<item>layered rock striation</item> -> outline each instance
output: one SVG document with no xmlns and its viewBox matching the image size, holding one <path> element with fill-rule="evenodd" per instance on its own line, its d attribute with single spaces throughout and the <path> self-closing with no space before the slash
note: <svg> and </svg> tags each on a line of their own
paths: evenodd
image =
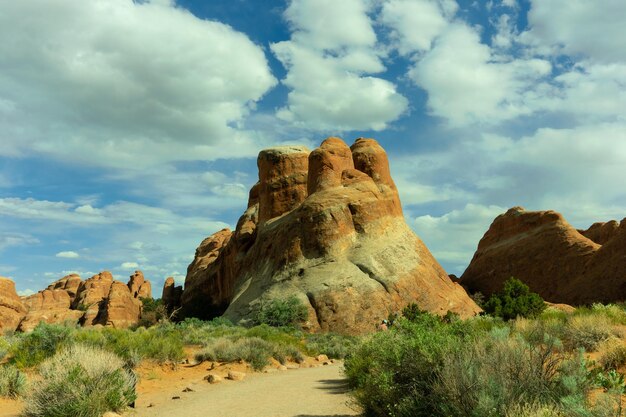
<svg viewBox="0 0 626 417">
<path fill-rule="evenodd" d="M 11 331 L 15 331 L 19 324 L 26 314 L 26 308 L 21 301 L 16 291 L 14 282 L 8 278 L 0 277 L 0 334 Z"/>
<path fill-rule="evenodd" d="M 512 276 L 525 282 L 531 290 L 538 293 L 546 300 L 554 303 L 579 304 L 620 301 L 626 300 L 626 218 L 620 224 L 615 221 L 594 224 L 587 230 L 577 231 L 559 213 L 552 211 L 527 211 L 520 207 L 514 207 L 496 218 L 479 243 L 473 259 L 461 278 L 461 284 L 471 291 L 480 291 L 487 296 L 501 289 L 504 282 Z"/>
<path fill-rule="evenodd" d="M 422 242 L 405 223 L 397 190 L 390 173 L 386 152 L 375 140 L 359 138 L 350 148 L 340 138 L 328 138 L 311 153 L 304 147 L 281 147 L 261 151 L 258 158 L 259 180 L 250 191 L 248 206 L 233 232 L 225 228 L 204 240 L 198 248 L 194 260 L 189 266 L 181 301 L 183 316 L 210 318 L 221 315 L 235 321 L 250 319 L 262 304 L 272 299 L 296 296 L 309 308 L 309 328 L 314 331 L 337 331 L 347 333 L 361 333 L 373 330 L 378 321 L 414 301 L 423 309 L 440 314 L 452 311 L 466 318 L 480 310 L 457 283 L 453 283 Z"/>
</svg>

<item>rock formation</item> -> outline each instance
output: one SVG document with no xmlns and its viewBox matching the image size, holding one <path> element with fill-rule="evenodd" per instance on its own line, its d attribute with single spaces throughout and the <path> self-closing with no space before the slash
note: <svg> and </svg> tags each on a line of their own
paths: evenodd
<svg viewBox="0 0 626 417">
<path fill-rule="evenodd" d="M 42 321 L 49 323 L 59 323 L 70 322 L 75 325 L 83 315 L 82 311 L 70 309 L 72 301 L 68 291 L 60 289 L 47 289 L 40 292 L 24 298 L 23 302 L 26 307 L 28 312 L 19 325 L 19 331 L 31 331 Z"/>
<path fill-rule="evenodd" d="M 196 251 L 195 259 L 189 266 L 181 301 L 184 316 L 211 318 L 222 314 L 233 321 L 252 318 L 261 304 L 271 299 L 295 296 L 308 306 L 310 330 L 355 333 L 371 332 L 380 319 L 414 301 L 423 309 L 440 314 L 452 311 L 464 317 L 477 313 L 479 309 L 458 284 L 453 283 L 422 242 L 405 223 L 397 190 L 391 177 L 386 152 L 372 139 L 358 139 L 350 148 L 339 138 L 328 138 L 313 153 L 302 147 L 280 147 L 262 151 L 258 156 L 259 181 L 250 191 L 248 206 L 233 232 L 225 229 L 204 240 Z"/>
<path fill-rule="evenodd" d="M 85 326 L 102 325 L 123 328 L 138 324 L 141 316 L 142 298 L 151 298 L 151 286 L 149 281 L 145 279 L 141 271 L 135 271 L 127 284 L 114 280 L 110 272 L 104 271 L 84 281 L 76 273 L 66 276 L 49 285 L 46 289 L 27 297 L 19 298 L 15 292 L 14 282 L 0 277 L 0 331 L 9 330 L 31 331 L 42 321 L 51 324 L 56 324 L 68 322 Z"/>
<path fill-rule="evenodd" d="M 544 299 L 553 303 L 578 304 L 619 301 L 626 299 L 626 219 L 621 222 L 596 223 L 586 231 L 577 231 L 560 214 L 553 211 L 527 211 L 520 207 L 514 207 L 496 218 L 480 242 L 473 259 L 461 278 L 461 283 L 471 291 L 480 291 L 487 296 L 501 289 L 504 281 L 513 276 L 525 282 L 531 290 L 540 294 Z"/>
<path fill-rule="evenodd" d="M 180 307 L 181 303 L 181 298 L 183 290 L 183 286 L 176 286 L 175 281 L 173 277 L 168 277 L 165 282 L 162 293 L 162 303 L 166 306 L 168 314 L 170 314 L 175 310 Z"/>
<path fill-rule="evenodd" d="M 15 331 L 26 313 L 26 309 L 16 292 L 14 282 L 8 278 L 0 277 L 0 334 L 10 331 Z"/>
</svg>

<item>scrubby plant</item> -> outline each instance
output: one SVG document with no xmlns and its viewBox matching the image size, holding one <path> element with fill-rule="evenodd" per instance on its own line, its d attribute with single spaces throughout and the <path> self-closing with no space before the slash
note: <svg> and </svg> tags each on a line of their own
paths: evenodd
<svg viewBox="0 0 626 417">
<path fill-rule="evenodd" d="M 611 390 L 617 390 L 623 392 L 625 386 L 624 375 L 613 369 L 606 372 L 599 372 L 596 376 L 596 383 L 601 387 L 608 391 Z"/>
<path fill-rule="evenodd" d="M 329 333 L 323 333 L 319 334 L 311 334 L 306 336 L 306 348 L 308 353 L 313 355 L 324 354 L 330 358 L 343 359 L 349 356 L 356 347 L 358 341 L 358 337 Z"/>
<path fill-rule="evenodd" d="M 8 353 L 10 349 L 10 343 L 4 337 L 0 336 L 0 362 L 2 362 Z"/>
<path fill-rule="evenodd" d="M 308 316 L 308 310 L 301 300 L 294 295 L 285 299 L 274 299 L 268 302 L 263 303 L 260 307 L 255 320 L 259 324 L 265 324 L 276 327 L 287 326 L 296 326 L 305 321 Z"/>
<path fill-rule="evenodd" d="M 402 309 L 402 316 L 406 319 L 410 321 L 416 321 L 421 315 L 429 313 L 425 310 L 423 310 L 415 303 L 410 303 Z"/>
<path fill-rule="evenodd" d="M 12 365 L 6 364 L 4 365 L 0 365 L 0 397 L 4 397 L 15 398 L 23 395 L 26 389 L 27 381 L 26 375 L 14 366 Z"/>
<path fill-rule="evenodd" d="M 32 390 L 26 397 L 25 416 L 32 417 L 64 416 L 71 417 L 100 417 L 107 411 L 120 412 L 136 400 L 135 389 L 136 377 L 124 368 L 124 361 L 114 354 L 98 348 L 79 345 L 75 345 L 60 351 L 41 365 L 40 370 L 42 380 L 35 383 Z"/>
<path fill-rule="evenodd" d="M 10 352 L 12 362 L 16 364 L 19 368 L 31 367 L 37 365 L 46 359 L 54 355 L 60 346 L 70 343 L 73 330 L 72 328 L 60 325 L 47 324 L 41 321 L 32 332 L 22 335 L 12 346 Z"/>
<path fill-rule="evenodd" d="M 290 345 L 276 345 L 257 337 L 248 337 L 243 339 L 234 340 L 227 338 L 219 338 L 215 339 L 202 350 L 194 356 L 197 362 L 207 361 L 232 362 L 242 360 L 247 362 L 256 370 L 260 370 L 270 364 L 270 359 L 274 358 L 283 364 L 288 359 L 300 362 L 303 358 L 300 352 L 295 349 L 287 347 Z"/>
<path fill-rule="evenodd" d="M 504 283 L 504 287 L 502 291 L 492 295 L 484 305 L 484 310 L 488 313 L 496 316 L 501 317 L 505 320 L 512 320 L 519 316 L 524 317 L 535 317 L 541 313 L 545 308 L 545 304 L 542 298 L 537 294 L 530 291 L 528 286 L 518 279 L 512 277 Z"/>
<path fill-rule="evenodd" d="M 614 333 L 614 328 L 610 321 L 607 317 L 600 315 L 575 315 L 569 319 L 564 329 L 563 341 L 572 349 L 581 347 L 589 351 L 593 351 L 597 348 L 598 344 L 610 338 Z"/>
<path fill-rule="evenodd" d="M 616 369 L 626 364 L 626 346 L 622 340 L 614 337 L 612 337 L 598 344 L 597 349 L 599 353 L 598 362 L 604 369 Z"/>
</svg>

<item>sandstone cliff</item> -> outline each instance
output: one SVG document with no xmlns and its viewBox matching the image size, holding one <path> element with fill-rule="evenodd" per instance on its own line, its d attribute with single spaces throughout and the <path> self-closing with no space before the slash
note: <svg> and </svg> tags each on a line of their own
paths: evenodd
<svg viewBox="0 0 626 417">
<path fill-rule="evenodd" d="M 250 191 L 248 206 L 233 232 L 225 229 L 204 240 L 196 251 L 195 259 L 189 266 L 181 301 L 184 315 L 211 318 L 222 314 L 235 321 L 252 317 L 261 304 L 267 300 L 295 295 L 309 307 L 309 329 L 355 333 L 371 331 L 379 320 L 415 301 L 421 308 L 440 314 L 453 311 L 464 317 L 477 313 L 479 309 L 458 284 L 453 283 L 422 242 L 405 223 L 397 190 L 391 177 L 386 152 L 372 139 L 358 139 L 350 148 L 339 138 L 328 138 L 312 153 L 303 147 L 280 147 L 262 151 L 258 156 L 259 181 Z"/>
<path fill-rule="evenodd" d="M 26 309 L 16 292 L 14 282 L 7 278 L 0 277 L 0 334 L 10 331 L 15 331 L 26 313 Z"/>
<path fill-rule="evenodd" d="M 596 223 L 586 231 L 577 231 L 560 214 L 553 211 L 527 211 L 520 207 L 514 207 L 496 218 L 480 242 L 471 263 L 461 278 L 461 283 L 472 291 L 481 291 L 485 296 L 501 289 L 504 281 L 513 276 L 521 280 L 548 301 L 555 303 L 578 304 L 619 301 L 626 299 L 626 219 L 621 222 Z"/>
</svg>

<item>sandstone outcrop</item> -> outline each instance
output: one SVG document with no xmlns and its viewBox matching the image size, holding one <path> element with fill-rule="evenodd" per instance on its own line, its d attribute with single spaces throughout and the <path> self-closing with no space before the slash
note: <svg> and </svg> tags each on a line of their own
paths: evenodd
<svg viewBox="0 0 626 417">
<path fill-rule="evenodd" d="M 10 331 L 15 331 L 26 313 L 26 309 L 16 292 L 15 285 L 13 281 L 7 278 L 0 277 L 0 334 Z"/>
<path fill-rule="evenodd" d="M 83 315 L 82 311 L 71 309 L 71 298 L 68 291 L 60 289 L 47 289 L 40 292 L 24 298 L 23 302 L 28 312 L 19 325 L 19 331 L 31 331 L 42 321 L 51 324 L 68 322 L 74 324 L 78 323 Z"/>
<path fill-rule="evenodd" d="M 390 173 L 386 152 L 375 140 L 360 138 L 349 148 L 340 138 L 327 138 L 313 153 L 302 147 L 283 147 L 262 151 L 258 157 L 259 182 L 251 189 L 247 208 L 234 231 L 225 229 L 204 240 L 196 251 L 195 259 L 189 266 L 181 301 L 184 316 L 207 318 L 223 315 L 235 322 L 252 318 L 261 304 L 271 299 L 296 296 L 309 308 L 309 330 L 357 333 L 373 331 L 378 321 L 414 301 L 423 309 L 440 314 L 452 311 L 466 317 L 481 311 L 459 285 L 453 283 L 422 242 L 405 223 L 397 190 Z"/>
<path fill-rule="evenodd" d="M 127 284 L 114 280 L 110 272 L 104 271 L 84 281 L 76 273 L 66 276 L 49 285 L 46 289 L 27 297 L 19 298 L 15 292 L 14 282 L 0 277 L 0 331 L 9 330 L 31 331 L 41 322 L 56 324 L 68 322 L 80 324 L 84 326 L 110 326 L 122 328 L 138 324 L 141 317 L 142 307 L 141 298 L 151 298 L 151 286 L 149 281 L 145 279 L 141 271 L 135 271 Z"/>
<path fill-rule="evenodd" d="M 181 304 L 181 299 L 183 290 L 183 286 L 176 286 L 175 281 L 173 277 L 168 277 L 165 281 L 163 289 L 161 298 L 163 303 L 166 307 L 168 313 L 171 314 L 175 310 L 179 308 Z"/>
<path fill-rule="evenodd" d="M 496 218 L 481 240 L 473 259 L 461 278 L 461 283 L 471 291 L 480 291 L 487 296 L 501 289 L 504 281 L 513 276 L 525 282 L 531 290 L 540 294 L 547 302 L 576 305 L 598 302 L 623 301 L 626 297 L 626 219 L 616 226 L 617 222 L 599 223 L 582 232 L 575 229 L 560 214 L 553 211 L 527 211 L 520 207 L 514 207 Z"/>
</svg>

